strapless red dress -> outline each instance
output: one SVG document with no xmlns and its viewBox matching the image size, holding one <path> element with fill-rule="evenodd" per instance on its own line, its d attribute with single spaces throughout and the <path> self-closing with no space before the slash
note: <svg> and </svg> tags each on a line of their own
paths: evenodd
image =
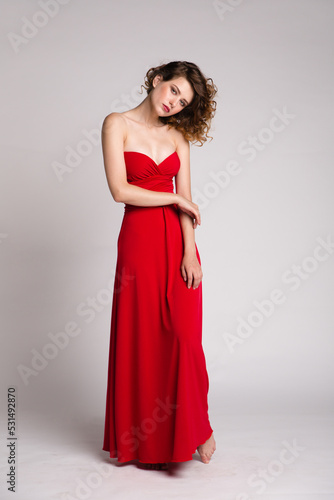
<svg viewBox="0 0 334 500">
<path fill-rule="evenodd" d="M 117 244 L 117 258 L 111 314 L 111 327 L 103 450 L 110 452 L 110 457 L 115 458 L 120 462 L 135 460 L 145 463 L 189 461 L 199 445 L 204 443 L 213 433 L 209 420 L 207 399 L 209 383 L 202 343 L 202 282 L 197 289 L 188 288 L 182 277 L 180 268 L 183 255 L 183 238 L 177 205 L 143 207 L 126 204 Z M 146 189 L 163 192 L 173 192 L 173 179 L 180 167 L 180 160 L 176 151 L 157 164 L 145 154 L 127 150 L 124 154 L 128 182 Z M 199 262 L 200 258 L 196 245 L 196 252 Z"/>
</svg>

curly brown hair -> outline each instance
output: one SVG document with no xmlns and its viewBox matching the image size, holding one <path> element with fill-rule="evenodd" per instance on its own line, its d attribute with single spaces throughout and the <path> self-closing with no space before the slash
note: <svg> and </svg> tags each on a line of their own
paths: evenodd
<svg viewBox="0 0 334 500">
<path fill-rule="evenodd" d="M 156 75 L 160 74 L 165 82 L 181 76 L 187 79 L 194 91 L 194 97 L 189 105 L 175 115 L 168 117 L 159 117 L 160 121 L 179 130 L 187 140 L 193 143 L 199 142 L 201 147 L 207 138 L 212 139 L 208 134 L 211 125 L 211 121 L 215 113 L 217 104 L 214 98 L 218 90 L 212 79 L 205 77 L 197 65 L 191 62 L 183 61 L 172 61 L 149 69 L 146 74 L 143 87 L 149 94 L 154 88 L 152 82 Z"/>
</svg>

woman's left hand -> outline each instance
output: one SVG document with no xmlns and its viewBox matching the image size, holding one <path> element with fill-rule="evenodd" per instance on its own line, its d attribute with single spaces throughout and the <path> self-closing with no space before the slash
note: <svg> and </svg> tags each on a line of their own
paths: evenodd
<svg viewBox="0 0 334 500">
<path fill-rule="evenodd" d="M 197 288 L 202 280 L 203 274 L 201 267 L 196 254 L 188 255 L 190 254 L 184 254 L 181 264 L 181 273 L 183 278 L 186 284 L 189 289 L 192 285 L 194 290 Z"/>
</svg>

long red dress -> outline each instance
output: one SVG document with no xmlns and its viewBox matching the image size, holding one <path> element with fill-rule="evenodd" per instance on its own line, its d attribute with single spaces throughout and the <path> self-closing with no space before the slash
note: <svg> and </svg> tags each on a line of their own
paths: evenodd
<svg viewBox="0 0 334 500">
<path fill-rule="evenodd" d="M 113 294 L 104 438 L 103 449 L 120 462 L 135 460 L 145 463 L 189 461 L 199 445 L 204 443 L 213 433 L 209 420 L 207 399 L 209 383 L 202 343 L 202 282 L 197 289 L 188 288 L 182 277 L 180 269 L 183 253 L 183 238 L 177 205 L 143 207 L 126 204 L 117 244 L 117 260 Z M 146 189 L 163 192 L 173 192 L 173 179 L 180 167 L 180 160 L 176 151 L 157 165 L 147 154 L 127 150 L 124 154 L 128 182 Z M 199 262 L 200 258 L 196 245 L 196 252 Z"/>
</svg>

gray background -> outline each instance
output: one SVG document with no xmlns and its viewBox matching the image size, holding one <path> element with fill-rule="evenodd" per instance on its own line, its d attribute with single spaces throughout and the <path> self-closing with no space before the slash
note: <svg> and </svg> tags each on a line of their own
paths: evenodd
<svg viewBox="0 0 334 500">
<path fill-rule="evenodd" d="M 316 251 L 320 240 L 334 239 L 333 216 L 333 25 L 334 3 L 329 0 L 265 0 L 213 2 L 209 1 L 66 1 L 51 15 L 37 17 L 43 9 L 37 1 L 2 2 L 1 32 L 2 78 L 4 89 L 2 96 L 0 235 L 1 271 L 2 407 L 5 411 L 7 386 L 16 386 L 19 406 L 18 421 L 39 419 L 51 422 L 99 422 L 101 447 L 106 390 L 112 289 L 116 262 L 116 245 L 124 208 L 113 201 L 105 178 L 100 138 L 101 123 L 108 113 L 133 108 L 147 95 L 137 93 L 148 68 L 174 60 L 194 61 L 218 85 L 217 110 L 211 131 L 214 141 L 191 148 L 192 198 L 201 206 L 202 224 L 195 233 L 203 270 L 203 343 L 210 381 L 209 404 L 212 427 L 219 427 L 219 414 L 327 414 L 333 412 L 333 301 L 334 249 Z M 69 322 L 76 322 L 78 330 L 63 349 L 50 346 L 52 334 L 63 332 Z M 273 305 L 270 316 L 260 315 L 254 302 L 269 299 L 278 288 L 283 302 Z M 53 357 L 23 380 L 22 369 L 32 369 L 35 352 Z M 237 331 L 240 319 L 259 322 L 245 339 Z M 85 316 L 88 298 L 95 298 L 99 311 Z M 253 155 L 245 150 L 254 137 L 258 142 Z M 239 167 L 234 176 L 227 173 L 231 160 Z M 27 26 L 33 20 L 41 25 L 34 34 Z M 285 122 L 272 119 L 280 113 L 289 115 Z M 227 340 L 239 338 L 232 351 Z M 215 175 L 226 180 L 219 184 Z"/>
</svg>

